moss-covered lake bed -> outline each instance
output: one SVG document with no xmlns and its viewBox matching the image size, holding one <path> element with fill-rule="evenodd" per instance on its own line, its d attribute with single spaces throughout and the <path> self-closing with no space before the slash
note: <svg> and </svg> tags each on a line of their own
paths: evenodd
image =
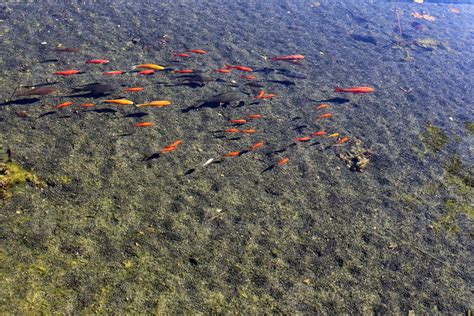
<svg viewBox="0 0 474 316">
<path fill-rule="evenodd" d="M 0 310 L 5 313 L 304 313 L 468 313 L 473 307 L 473 137 L 472 82 L 473 6 L 453 5 L 347 1 L 223 1 L 146 1 L 142 0 L 59 4 L 54 1 L 0 3 L 0 145 L 0 278 Z M 171 69 L 200 69 L 217 81 L 188 82 L 168 70 L 149 76 L 136 76 L 131 67 L 143 63 L 157 63 Z M 96 82 L 113 85 L 145 87 L 145 91 L 130 95 L 116 89 L 108 97 L 74 96 L 72 88 Z M 101 99 L 123 97 L 142 103 L 152 100 L 172 100 L 172 105 L 160 109 L 100 104 Z M 198 107 L 200 101 L 227 91 L 241 91 L 241 98 L 227 106 Z M 263 117 L 244 126 L 257 132 L 228 135 L 218 131 L 233 127 L 227 121 L 257 113 Z M 350 142 L 334 146 L 335 139 L 325 137 L 293 145 L 295 139 L 320 129 L 350 137 Z M 253 85 L 234 70 L 230 75 L 212 72 L 226 64 L 252 66 L 258 83 Z M 375 86 L 376 93 L 360 95 L 334 93 L 335 86 Z M 57 92 L 37 97 L 17 93 L 31 86 L 55 87 Z M 264 56 L 305 55 L 301 63 L 271 61 Z M 224 160 L 224 153 L 246 149 L 261 140 L 264 147 Z M 209 53 L 178 59 L 172 54 L 200 48 Z M 59 78 L 51 73 L 67 69 L 81 69 L 82 74 Z M 157 155 L 160 150 L 177 139 L 183 141 L 175 151 Z M 258 100 L 252 98 L 261 90 L 278 95 L 274 99 Z M 111 62 L 104 65 L 84 64 L 92 58 L 107 58 Z M 413 11 L 436 17 L 434 21 L 413 18 Z M 102 71 L 127 70 L 122 76 L 104 76 Z M 134 122 L 153 121 L 153 127 L 134 128 Z M 76 105 L 59 109 L 53 106 L 72 100 Z M 329 111 L 333 116 L 322 121 L 316 117 Z M 330 104 L 326 111 L 313 108 L 320 103 Z M 277 163 L 288 156 L 288 163 L 279 167 Z M 93 107 L 79 107 L 79 103 L 95 103 Z"/>
</svg>

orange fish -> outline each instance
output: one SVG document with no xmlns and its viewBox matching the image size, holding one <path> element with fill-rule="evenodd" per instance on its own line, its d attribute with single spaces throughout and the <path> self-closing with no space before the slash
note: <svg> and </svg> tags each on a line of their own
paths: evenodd
<svg viewBox="0 0 474 316">
<path fill-rule="evenodd" d="M 337 145 L 342 144 L 348 141 L 349 139 L 349 137 L 344 137 L 340 139 L 335 143 Z"/>
<path fill-rule="evenodd" d="M 317 106 L 316 105 L 316 109 L 322 109 L 330 107 L 329 106 L 329 104 L 321 104 Z"/>
<path fill-rule="evenodd" d="M 78 70 L 72 69 L 74 70 L 69 70 L 59 71 L 52 74 L 57 75 L 68 76 L 71 75 L 78 74 L 81 72 Z"/>
<path fill-rule="evenodd" d="M 83 103 L 79 105 L 82 107 L 92 107 L 96 105 L 92 103 L 91 103 Z"/>
<path fill-rule="evenodd" d="M 281 166 L 287 163 L 288 163 L 289 159 L 290 158 L 284 158 L 279 161 L 277 163 L 278 166 Z"/>
<path fill-rule="evenodd" d="M 243 130 L 240 130 L 241 133 L 254 133 L 257 131 L 254 129 L 247 129 Z"/>
<path fill-rule="evenodd" d="M 251 75 L 245 75 L 241 77 L 244 79 L 250 80 L 254 80 L 258 77 Z"/>
<path fill-rule="evenodd" d="M 221 69 L 215 69 L 214 72 L 223 73 L 230 73 L 231 71 L 231 69 L 223 68 L 219 68 Z"/>
<path fill-rule="evenodd" d="M 235 124 L 244 124 L 248 122 L 244 119 L 232 119 L 234 120 L 230 120 L 229 122 Z"/>
<path fill-rule="evenodd" d="M 153 123 L 151 122 L 141 122 L 133 124 L 133 126 L 138 127 L 146 127 L 153 126 Z"/>
<path fill-rule="evenodd" d="M 203 50 L 197 49 L 192 49 L 194 50 L 190 50 L 188 51 L 194 53 L 199 54 L 207 54 L 207 52 Z"/>
<path fill-rule="evenodd" d="M 178 148 L 175 146 L 165 146 L 161 151 L 160 149 L 160 153 L 164 153 L 176 150 Z"/>
<path fill-rule="evenodd" d="M 317 131 L 319 132 L 315 132 L 309 135 L 312 137 L 321 136 L 322 136 L 326 134 L 326 132 L 322 131 Z"/>
<path fill-rule="evenodd" d="M 266 93 L 262 90 L 260 92 L 259 90 L 259 94 L 254 98 L 262 98 L 265 94 Z"/>
<path fill-rule="evenodd" d="M 304 59 L 304 56 L 302 55 L 290 55 L 286 56 L 279 56 L 270 58 L 270 60 L 300 60 Z"/>
<path fill-rule="evenodd" d="M 190 57 L 190 55 L 185 53 L 174 53 L 173 56 L 178 57 Z"/>
<path fill-rule="evenodd" d="M 317 118 L 319 119 L 328 118 L 334 116 L 330 113 L 326 113 L 326 114 L 321 115 Z"/>
<path fill-rule="evenodd" d="M 180 73 L 184 74 L 189 73 L 193 73 L 193 70 L 191 69 L 185 69 L 181 70 L 176 70 L 172 72 L 176 73 Z"/>
<path fill-rule="evenodd" d="M 224 132 L 229 133 L 236 133 L 240 132 L 240 130 L 235 128 L 232 128 L 224 130 Z"/>
<path fill-rule="evenodd" d="M 226 64 L 225 67 L 229 69 L 236 69 L 242 71 L 248 72 L 252 72 L 254 70 L 251 68 L 239 65 L 234 66 L 232 65 Z"/>
<path fill-rule="evenodd" d="M 240 154 L 240 152 L 236 151 L 232 152 L 230 152 L 224 155 L 224 157 L 232 157 L 239 156 Z"/>
<path fill-rule="evenodd" d="M 263 146 L 264 144 L 264 142 L 259 142 L 249 147 L 249 150 L 254 150 L 259 148 Z"/>
<path fill-rule="evenodd" d="M 165 67 L 155 64 L 148 63 L 144 64 L 141 64 L 134 67 L 137 68 L 148 69 L 155 70 L 164 70 L 165 68 Z"/>
<path fill-rule="evenodd" d="M 109 60 L 103 59 L 94 59 L 90 60 L 87 60 L 86 63 L 91 64 L 104 64 L 109 63 Z"/>
<path fill-rule="evenodd" d="M 122 71 L 106 71 L 108 72 L 103 72 L 104 75 L 119 75 L 125 73 Z"/>
<path fill-rule="evenodd" d="M 155 73 L 155 70 L 150 69 L 147 69 L 140 71 L 136 74 L 143 75 L 150 75 Z"/>
<path fill-rule="evenodd" d="M 67 107 L 72 105 L 74 103 L 72 102 L 68 101 L 70 102 L 65 102 L 60 104 L 54 107 L 58 109 L 61 108 Z"/>
<path fill-rule="evenodd" d="M 145 89 L 141 87 L 131 87 L 129 88 L 124 88 L 123 91 L 128 92 L 137 92 L 142 91 Z"/>
<path fill-rule="evenodd" d="M 265 95 L 260 98 L 264 99 L 270 99 L 276 96 L 276 94 L 274 94 L 270 93 L 270 94 Z"/>
<path fill-rule="evenodd" d="M 168 146 L 166 147 L 176 147 L 181 144 L 182 144 L 182 141 L 181 140 L 177 140 Z"/>
<path fill-rule="evenodd" d="M 339 133 L 334 133 L 327 136 L 329 138 L 338 137 L 339 135 Z"/>
<path fill-rule="evenodd" d="M 374 92 L 375 90 L 374 88 L 365 86 L 361 86 L 359 87 L 341 88 L 336 87 L 335 90 L 335 92 L 345 92 L 357 94 L 367 93 Z"/>
<path fill-rule="evenodd" d="M 246 117 L 246 118 L 253 119 L 259 119 L 263 117 L 261 114 L 252 114 L 247 116 Z"/>
<path fill-rule="evenodd" d="M 134 103 L 134 102 L 129 100 L 123 99 L 113 99 L 111 100 L 102 100 L 102 102 L 107 103 L 111 103 L 123 105 L 133 105 Z"/>
<path fill-rule="evenodd" d="M 301 142 L 307 142 L 311 140 L 311 137 L 299 137 L 301 138 L 297 138 L 294 140 Z"/>
</svg>

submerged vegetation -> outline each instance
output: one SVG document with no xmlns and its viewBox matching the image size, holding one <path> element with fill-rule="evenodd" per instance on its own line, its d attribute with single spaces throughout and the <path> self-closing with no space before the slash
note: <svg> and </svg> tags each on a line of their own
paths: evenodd
<svg viewBox="0 0 474 316">
<path fill-rule="evenodd" d="M 427 149 L 435 153 L 441 151 L 448 142 L 448 136 L 442 130 L 442 129 L 429 122 L 427 123 L 425 132 L 419 134 L 419 138 L 421 142 L 425 145 Z"/>
<path fill-rule="evenodd" d="M 7 199 L 11 197 L 16 186 L 18 186 L 28 182 L 35 186 L 39 187 L 43 187 L 44 183 L 34 174 L 25 170 L 19 165 L 11 161 L 6 162 L 0 162 L 0 199 Z"/>
</svg>

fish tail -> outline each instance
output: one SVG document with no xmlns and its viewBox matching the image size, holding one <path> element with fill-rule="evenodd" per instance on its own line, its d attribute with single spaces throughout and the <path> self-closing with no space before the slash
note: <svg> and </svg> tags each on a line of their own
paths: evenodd
<svg viewBox="0 0 474 316">
<path fill-rule="evenodd" d="M 345 91 L 341 88 L 337 87 L 335 88 L 335 92 L 343 92 Z"/>
</svg>

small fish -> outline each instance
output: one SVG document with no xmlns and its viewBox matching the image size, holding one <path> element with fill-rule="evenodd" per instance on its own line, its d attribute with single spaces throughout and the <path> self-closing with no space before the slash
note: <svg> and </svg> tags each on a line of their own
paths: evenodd
<svg viewBox="0 0 474 316">
<path fill-rule="evenodd" d="M 270 99 L 276 96 L 276 94 L 275 94 L 269 93 L 271 94 L 267 94 L 261 97 L 261 99 Z"/>
<path fill-rule="evenodd" d="M 232 157 L 239 156 L 240 154 L 240 152 L 236 151 L 232 151 L 234 152 L 230 152 L 224 155 L 224 157 Z"/>
<path fill-rule="evenodd" d="M 235 128 L 229 128 L 231 129 L 227 129 L 222 132 L 229 133 L 236 133 L 240 132 L 240 130 Z"/>
<path fill-rule="evenodd" d="M 38 96 L 50 94 L 57 91 L 57 89 L 52 87 L 40 87 L 38 88 L 34 88 L 24 91 L 16 91 L 14 95 L 17 96 Z"/>
<path fill-rule="evenodd" d="M 337 137 L 341 134 L 338 133 L 333 133 L 329 135 L 326 137 L 331 138 Z"/>
<path fill-rule="evenodd" d="M 151 75 L 155 73 L 155 70 L 150 69 L 147 69 L 140 71 L 136 74 L 141 75 Z"/>
<path fill-rule="evenodd" d="M 264 144 L 264 142 L 259 142 L 255 144 L 250 146 L 249 149 L 250 150 L 254 150 L 259 148 L 263 146 Z"/>
<path fill-rule="evenodd" d="M 250 114 L 252 115 L 247 115 L 246 118 L 251 119 L 259 119 L 264 117 L 260 114 Z"/>
<path fill-rule="evenodd" d="M 314 108 L 318 109 L 322 109 L 330 107 L 329 106 L 329 104 L 320 104 Z"/>
<path fill-rule="evenodd" d="M 311 134 L 310 133 L 310 137 L 313 137 L 322 136 L 326 134 L 326 132 L 322 131 L 319 131 L 315 132 Z"/>
<path fill-rule="evenodd" d="M 331 117 L 334 116 L 330 113 L 326 113 L 326 114 L 321 115 L 317 118 L 319 119 L 322 119 Z"/>
<path fill-rule="evenodd" d="M 374 88 L 365 86 L 361 86 L 359 87 L 341 88 L 337 87 L 335 88 L 335 92 L 345 92 L 357 94 L 367 93 L 374 92 L 375 90 Z"/>
<path fill-rule="evenodd" d="M 301 142 L 307 142 L 311 140 L 311 137 L 298 137 L 300 138 L 296 138 L 295 140 Z"/>
<path fill-rule="evenodd" d="M 188 52 L 196 53 L 197 54 L 207 54 L 207 51 L 202 50 L 198 49 L 191 49 L 193 50 L 188 50 Z"/>
<path fill-rule="evenodd" d="M 235 66 L 227 64 L 226 63 L 225 68 L 231 69 L 235 69 L 246 72 L 251 72 L 254 70 L 251 68 L 239 65 L 235 65 Z"/>
<path fill-rule="evenodd" d="M 233 70 L 225 68 L 221 68 L 219 69 L 215 69 L 214 72 L 223 73 L 229 73 Z"/>
<path fill-rule="evenodd" d="M 245 130 L 240 130 L 241 133 L 246 133 L 248 134 L 252 133 L 256 133 L 256 130 L 254 129 L 243 129 Z"/>
<path fill-rule="evenodd" d="M 123 71 L 106 71 L 108 72 L 103 72 L 104 75 L 120 75 L 124 73 Z"/>
<path fill-rule="evenodd" d="M 144 90 L 144 88 L 142 87 L 132 87 L 128 88 L 124 88 L 123 91 L 128 92 L 139 92 Z"/>
<path fill-rule="evenodd" d="M 253 80 L 257 79 L 257 77 L 252 75 L 251 75 L 245 75 L 240 77 L 244 78 L 242 79 Z"/>
<path fill-rule="evenodd" d="M 287 163 L 288 163 L 289 159 L 290 158 L 285 157 L 287 158 L 284 158 L 278 161 L 277 164 L 279 166 L 281 166 Z"/>
<path fill-rule="evenodd" d="M 177 73 L 184 74 L 193 73 L 193 70 L 191 69 L 184 69 L 180 70 L 175 70 L 172 72 Z"/>
<path fill-rule="evenodd" d="M 78 106 L 85 107 L 92 107 L 96 105 L 92 103 L 83 103 Z"/>
<path fill-rule="evenodd" d="M 245 124 L 248 122 L 244 119 L 235 119 L 228 121 L 233 124 L 237 124 L 242 125 L 240 124 Z"/>
<path fill-rule="evenodd" d="M 102 100 L 101 102 L 107 103 L 111 103 L 123 105 L 133 105 L 134 103 L 133 101 L 125 99 L 114 99 L 110 100 Z"/>
<path fill-rule="evenodd" d="M 133 124 L 134 127 L 146 127 L 153 126 L 153 123 L 151 122 L 141 122 Z"/>
<path fill-rule="evenodd" d="M 290 55 L 286 56 L 280 56 L 269 58 L 269 59 L 274 61 L 281 60 L 300 60 L 304 59 L 304 56 L 302 55 Z"/>
<path fill-rule="evenodd" d="M 335 145 L 339 145 L 344 143 L 348 141 L 349 139 L 349 137 L 344 137 L 340 139 L 335 143 Z"/>
<path fill-rule="evenodd" d="M 171 144 L 169 146 L 165 146 L 165 148 L 168 147 L 176 147 L 181 144 L 182 144 L 182 141 L 181 140 L 177 140 L 175 141 Z"/>
<path fill-rule="evenodd" d="M 265 93 L 262 89 L 255 98 L 260 98 L 264 96 L 265 94 Z"/>
<path fill-rule="evenodd" d="M 105 64 L 110 62 L 109 60 L 103 59 L 94 59 L 90 60 L 87 60 L 86 63 L 91 64 Z"/>
<path fill-rule="evenodd" d="M 147 103 L 139 104 L 135 105 L 138 107 L 163 107 L 171 104 L 171 101 L 165 100 L 155 100 L 157 101 L 152 101 Z"/>
<path fill-rule="evenodd" d="M 79 74 L 80 72 L 79 70 L 73 69 L 71 70 L 67 70 L 55 72 L 52 74 L 57 75 L 68 76 L 76 74 Z"/>
<path fill-rule="evenodd" d="M 208 165 L 214 161 L 214 158 L 211 158 L 205 162 L 202 166 L 203 167 L 207 166 Z"/>
<path fill-rule="evenodd" d="M 69 48 L 71 47 L 66 48 L 56 47 L 58 48 L 54 48 L 53 50 L 59 52 L 80 52 L 80 48 Z"/>
<path fill-rule="evenodd" d="M 137 68 L 146 69 L 157 70 L 163 70 L 166 68 L 162 66 L 155 64 L 147 63 L 145 64 L 141 64 L 134 67 Z"/>
<path fill-rule="evenodd" d="M 185 53 L 174 53 L 173 56 L 178 57 L 190 57 L 190 55 Z"/>
<path fill-rule="evenodd" d="M 65 102 L 55 106 L 55 108 L 58 108 L 56 109 L 67 107 L 73 105 L 73 102 L 67 101 L 69 102 Z"/>
</svg>

